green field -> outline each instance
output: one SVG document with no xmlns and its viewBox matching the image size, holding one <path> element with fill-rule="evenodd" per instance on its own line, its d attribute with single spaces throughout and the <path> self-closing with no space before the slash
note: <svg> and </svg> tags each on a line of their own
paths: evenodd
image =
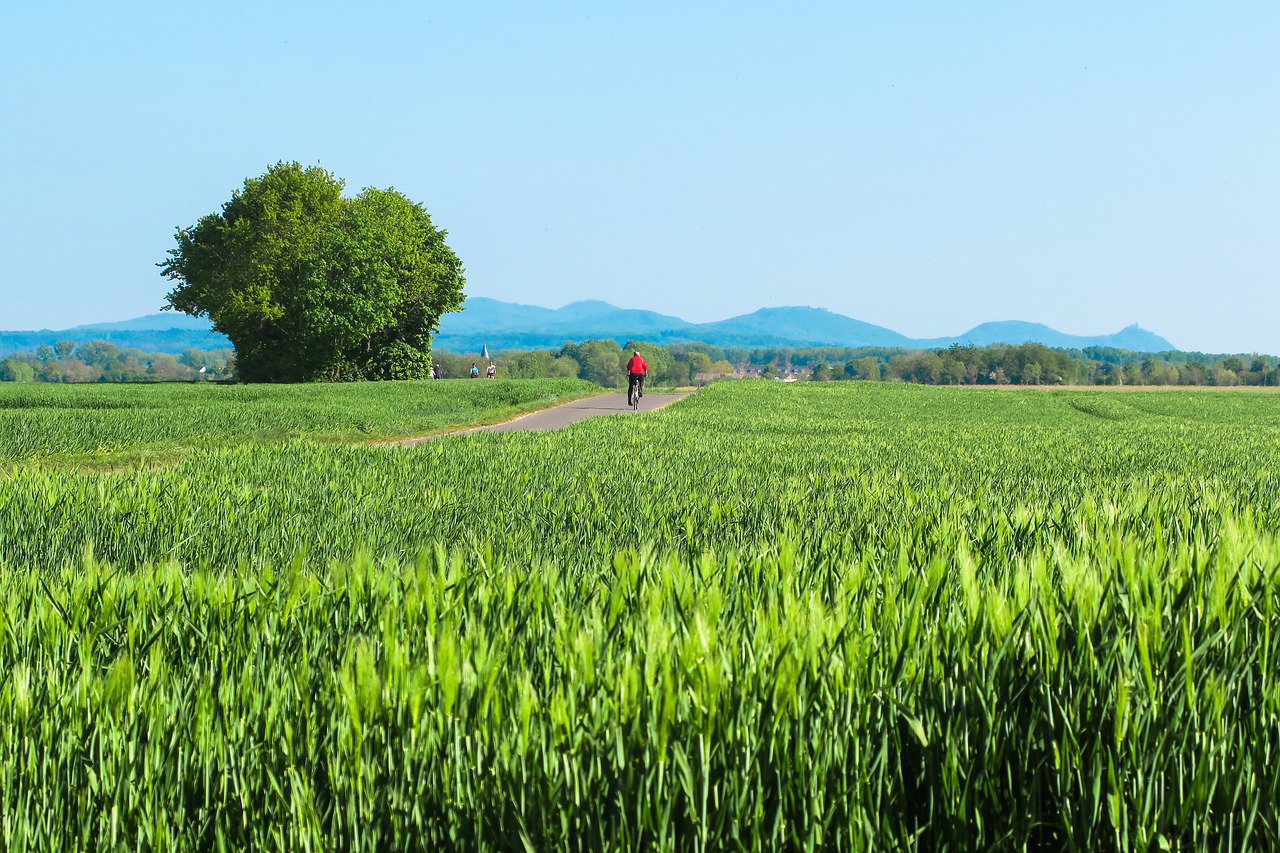
<svg viewBox="0 0 1280 853">
<path fill-rule="evenodd" d="M 68 449 L 30 452 L 30 441 L 5 444 L 0 486 L 0 844 L 7 848 L 509 849 L 1270 849 L 1280 842 L 1280 680 L 1276 595 L 1280 574 L 1280 395 L 1201 392 L 987 391 L 899 385 L 742 383 L 716 384 L 657 414 L 605 417 L 550 434 L 463 435 L 409 448 L 333 444 L 360 431 L 326 395 L 365 393 L 387 434 L 409 386 L 286 389 L 315 396 L 271 400 L 270 427 L 255 421 L 256 398 L 246 396 L 206 443 L 202 417 L 184 418 L 163 435 L 129 407 L 91 410 L 93 429 L 76 433 L 77 399 L 29 389 L 14 423 L 46 417 L 37 400 L 46 393 Z M 94 471 L 45 459 L 92 457 L 95 430 L 113 436 L 110 455 L 144 448 L 174 463 L 149 469 Z M 206 390 L 145 388 L 160 409 L 188 409 L 178 395 Z M 327 441 L 262 441 L 276 435 L 322 434 Z"/>
<path fill-rule="evenodd" d="M 505 382 L 444 380 L 420 382 L 280 385 L 159 384 L 153 385 L 0 385 L 0 463 L 43 461 L 87 465 L 171 462 L 191 451 L 307 439 L 324 442 L 363 442 L 428 435 L 474 424 L 496 422 L 515 415 L 601 392 L 597 386 L 574 380 Z"/>
</svg>

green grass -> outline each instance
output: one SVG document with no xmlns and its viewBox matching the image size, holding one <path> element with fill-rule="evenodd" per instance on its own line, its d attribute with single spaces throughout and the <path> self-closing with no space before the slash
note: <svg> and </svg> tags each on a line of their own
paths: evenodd
<svg viewBox="0 0 1280 853">
<path fill-rule="evenodd" d="M 363 442 L 419 436 L 476 424 L 496 422 L 526 412 L 598 392 L 596 386 L 574 380 L 544 380 L 524 382 L 443 380 L 435 382 L 356 383 L 341 385 L 220 385 L 212 384 L 23 386 L 0 384 L 0 462 L 67 462 L 108 468 L 155 460 L 169 462 L 191 451 L 307 439 L 328 442 Z"/>
<path fill-rule="evenodd" d="M 1280 839 L 1278 637 L 1280 396 L 1219 393 L 997 392 L 855 383 L 796 386 L 762 383 L 718 384 L 656 414 L 595 419 L 556 433 L 458 436 L 414 447 L 347 447 L 300 441 L 193 452 L 171 469 L 103 474 L 13 465 L 0 484 L 0 829 L 5 847 L 468 849 L 881 849 L 915 845 L 928 849 L 1271 849 Z"/>
</svg>

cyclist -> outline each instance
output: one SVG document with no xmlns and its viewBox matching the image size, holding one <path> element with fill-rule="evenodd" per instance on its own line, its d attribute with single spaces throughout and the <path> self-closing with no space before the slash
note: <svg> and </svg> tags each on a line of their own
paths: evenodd
<svg viewBox="0 0 1280 853">
<path fill-rule="evenodd" d="M 632 400 L 632 394 L 636 393 L 643 398 L 643 391 L 644 381 L 648 371 L 648 365 L 638 351 L 634 351 L 632 356 L 627 365 L 628 379 L 628 401 Z"/>
</svg>

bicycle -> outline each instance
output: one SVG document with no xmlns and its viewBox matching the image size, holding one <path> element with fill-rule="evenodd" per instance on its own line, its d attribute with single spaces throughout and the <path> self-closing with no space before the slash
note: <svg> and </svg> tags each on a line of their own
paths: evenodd
<svg viewBox="0 0 1280 853">
<path fill-rule="evenodd" d="M 642 395 L 642 385 L 643 379 L 639 380 L 633 380 L 629 381 L 628 394 L 628 404 L 633 411 L 639 411 L 640 399 Z"/>
</svg>

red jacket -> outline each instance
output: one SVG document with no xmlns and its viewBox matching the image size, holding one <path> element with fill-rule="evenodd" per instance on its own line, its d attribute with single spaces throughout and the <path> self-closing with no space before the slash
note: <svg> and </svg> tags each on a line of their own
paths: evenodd
<svg viewBox="0 0 1280 853">
<path fill-rule="evenodd" d="M 648 366 L 644 359 L 639 355 L 635 355 L 628 361 L 628 373 L 635 374 L 640 374 L 647 373 Z"/>
</svg>

